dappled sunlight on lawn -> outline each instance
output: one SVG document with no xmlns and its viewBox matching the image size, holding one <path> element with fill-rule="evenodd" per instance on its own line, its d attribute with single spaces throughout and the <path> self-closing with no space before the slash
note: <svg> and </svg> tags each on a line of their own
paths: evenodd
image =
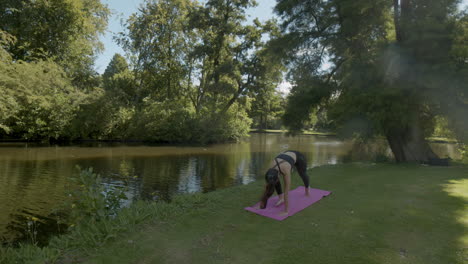
<svg viewBox="0 0 468 264">
<path fill-rule="evenodd" d="M 457 222 L 464 226 L 465 232 L 461 235 L 460 240 L 461 246 L 461 250 L 457 252 L 458 258 L 463 261 L 468 261 L 468 178 L 457 180 L 450 180 L 449 183 L 444 185 L 444 189 L 451 197 L 455 197 L 461 199 L 465 202 L 464 207 L 463 207 L 455 213 L 455 217 Z"/>
<path fill-rule="evenodd" d="M 450 196 L 461 198 L 467 201 L 468 203 L 468 178 L 464 179 L 456 180 L 450 180 L 449 183 L 444 186 L 444 190 L 449 193 Z"/>
</svg>

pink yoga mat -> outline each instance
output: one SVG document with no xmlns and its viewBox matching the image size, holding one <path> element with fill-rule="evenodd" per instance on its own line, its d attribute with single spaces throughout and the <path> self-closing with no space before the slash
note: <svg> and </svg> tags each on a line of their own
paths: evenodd
<svg viewBox="0 0 468 264">
<path fill-rule="evenodd" d="M 255 209 L 254 207 L 260 203 L 258 203 L 251 207 L 244 208 L 245 210 L 264 216 L 277 220 L 281 221 L 285 219 L 289 216 L 291 216 L 302 210 L 325 197 L 331 194 L 332 192 L 318 189 L 311 188 L 309 191 L 310 193 L 309 197 L 305 196 L 305 191 L 303 186 L 299 186 L 299 187 L 293 190 L 289 191 L 289 215 L 279 216 L 280 213 L 284 212 L 284 204 L 277 207 L 275 207 L 276 202 L 279 200 L 278 196 L 271 197 L 268 201 L 266 209 Z"/>
</svg>

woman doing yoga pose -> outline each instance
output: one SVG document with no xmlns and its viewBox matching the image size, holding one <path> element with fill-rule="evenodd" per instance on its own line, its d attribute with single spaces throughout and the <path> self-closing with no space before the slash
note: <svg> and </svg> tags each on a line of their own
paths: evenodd
<svg viewBox="0 0 468 264">
<path fill-rule="evenodd" d="M 279 196 L 279 200 L 275 206 L 279 206 L 284 202 L 285 206 L 285 210 L 281 215 L 287 215 L 289 208 L 288 191 L 289 193 L 291 179 L 290 178 L 291 172 L 293 167 L 296 167 L 298 173 L 302 179 L 305 187 L 305 195 L 309 197 L 309 178 L 306 172 L 307 168 L 307 163 L 305 157 L 302 153 L 295 151 L 285 151 L 277 156 L 272 164 L 272 167 L 266 172 L 265 177 L 266 182 L 265 189 L 260 202 L 260 208 L 262 209 L 266 208 L 268 199 L 270 198 L 275 190 Z M 283 194 L 279 177 L 279 175 L 283 175 L 283 178 L 285 186 L 284 194 Z"/>
</svg>

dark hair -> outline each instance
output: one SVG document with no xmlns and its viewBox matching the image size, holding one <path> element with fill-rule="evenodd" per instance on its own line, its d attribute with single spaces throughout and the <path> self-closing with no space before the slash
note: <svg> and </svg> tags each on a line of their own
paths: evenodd
<svg viewBox="0 0 468 264">
<path fill-rule="evenodd" d="M 262 209 L 266 208 L 267 203 L 269 198 L 273 195 L 275 187 L 276 184 L 279 179 L 278 176 L 279 172 L 275 169 L 272 169 L 272 168 L 267 171 L 265 175 L 265 179 L 267 183 L 265 187 L 265 190 L 260 200 L 261 201 L 260 208 Z"/>
</svg>

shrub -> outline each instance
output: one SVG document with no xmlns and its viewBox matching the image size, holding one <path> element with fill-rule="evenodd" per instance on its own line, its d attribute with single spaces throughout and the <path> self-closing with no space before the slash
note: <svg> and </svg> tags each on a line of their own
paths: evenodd
<svg viewBox="0 0 468 264">
<path fill-rule="evenodd" d="M 134 134 L 137 138 L 155 142 L 187 142 L 192 140 L 193 136 L 193 122 L 194 110 L 181 103 L 171 102 L 172 101 L 158 102 L 153 101 L 150 99 L 145 99 L 143 109 L 137 115 Z"/>
<path fill-rule="evenodd" d="M 463 163 L 467 163 L 468 165 L 468 145 L 464 144 L 460 144 L 460 149 L 462 161 Z"/>
<path fill-rule="evenodd" d="M 100 175 L 93 172 L 92 168 L 82 170 L 78 167 L 80 171 L 77 177 L 72 178 L 72 185 L 69 189 L 68 195 L 69 199 L 66 204 L 70 213 L 69 214 L 68 222 L 72 226 L 84 221 L 89 221 L 93 223 L 99 221 L 106 219 L 115 215 L 121 208 L 122 202 L 127 199 L 126 194 L 128 181 L 125 181 L 126 185 L 122 186 L 109 185 L 105 186 Z"/>
<path fill-rule="evenodd" d="M 7 111 L 0 115 L 0 127 L 5 132 L 15 135 L 24 139 L 39 139 L 44 140 L 53 139 L 57 139 L 63 135 L 66 128 L 74 117 L 77 109 L 84 94 L 72 86 L 69 78 L 67 78 L 62 68 L 52 61 L 46 61 L 28 62 L 16 61 L 18 62 L 3 64 L 0 67 L 0 92 L 6 96 L 2 99 L 0 109 L 6 104 Z"/>
<path fill-rule="evenodd" d="M 77 112 L 76 117 L 73 121 L 68 129 L 68 134 L 71 139 L 95 139 L 99 140 L 106 139 L 119 139 L 123 140 L 131 138 L 132 124 L 136 111 L 134 106 L 125 106 L 115 101 L 115 99 L 112 94 L 107 92 L 100 88 L 97 88 L 87 94 L 86 99 Z"/>
<path fill-rule="evenodd" d="M 248 115 L 244 108 L 243 108 L 236 103 L 231 106 L 229 110 L 224 113 L 213 114 L 206 112 L 196 119 L 197 127 L 197 132 L 194 136 L 195 141 L 205 143 L 210 143 L 226 141 L 226 140 L 237 141 L 247 136 L 252 123 L 252 119 L 248 117 Z"/>
</svg>

